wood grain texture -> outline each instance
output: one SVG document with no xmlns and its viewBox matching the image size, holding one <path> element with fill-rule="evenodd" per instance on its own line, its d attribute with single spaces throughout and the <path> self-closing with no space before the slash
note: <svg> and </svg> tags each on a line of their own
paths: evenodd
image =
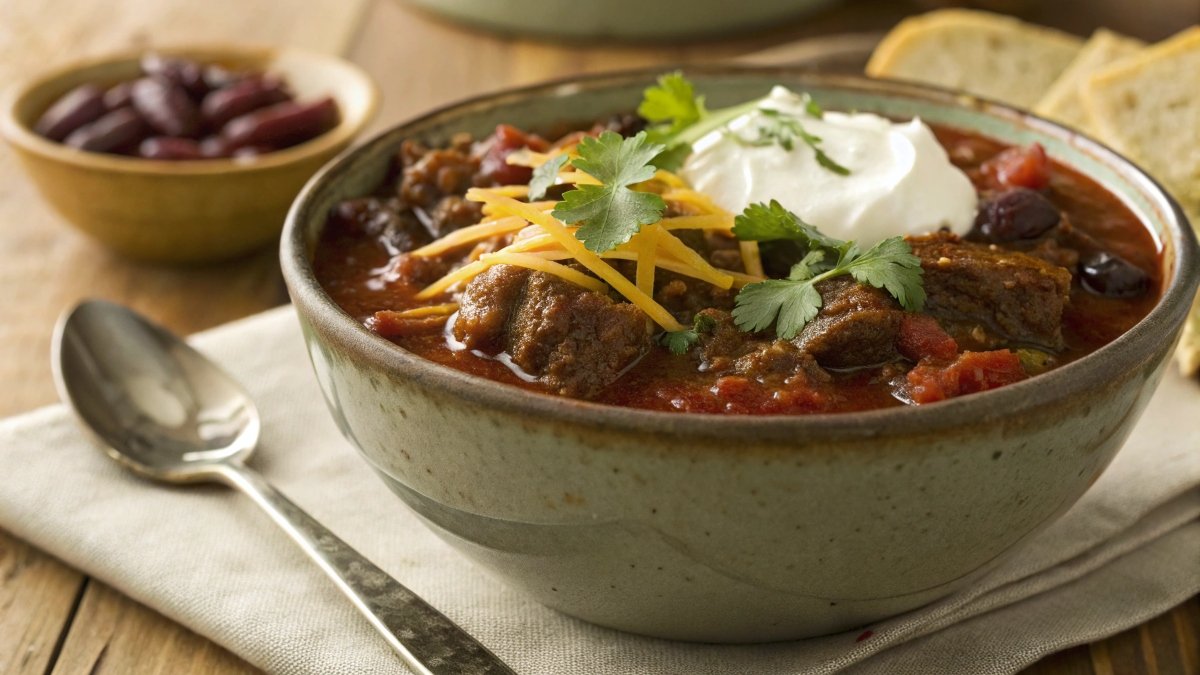
<svg viewBox="0 0 1200 675">
<path fill-rule="evenodd" d="M 717 42 L 631 46 L 595 44 L 580 47 L 485 35 L 412 11 L 391 0 L 143 0 L 0 0 L 0 83 L 55 61 L 130 46 L 213 40 L 274 42 L 347 53 L 378 79 L 385 98 L 375 129 L 467 95 L 581 72 L 726 59 L 777 46 L 780 55 L 799 37 L 883 30 L 905 15 L 946 0 L 858 0 L 771 31 Z M 215 267 L 174 269 L 135 265 L 111 256 L 62 224 L 20 175 L 10 151 L 0 147 L 0 250 L 6 262 L 0 269 L 0 382 L 0 416 L 15 413 L 55 400 L 47 360 L 51 327 L 58 312 L 83 297 L 103 297 L 129 304 L 176 331 L 189 334 L 286 301 L 273 250 Z M 249 673 L 255 670 L 211 642 L 0 532 L 0 675 L 115 673 Z M 1200 675 L 1200 599 L 1191 600 L 1171 612 L 1113 638 L 1051 655 L 1027 671 L 1038 674 L 1154 673 Z M 1157 39 L 1200 19 L 1200 4 L 1192 0 L 1092 0 L 1067 0 L 1050 3 L 1002 0 L 1040 21 L 1082 33 L 1104 24 L 1146 39 Z M 360 25 L 358 6 L 371 2 Z"/>
</svg>

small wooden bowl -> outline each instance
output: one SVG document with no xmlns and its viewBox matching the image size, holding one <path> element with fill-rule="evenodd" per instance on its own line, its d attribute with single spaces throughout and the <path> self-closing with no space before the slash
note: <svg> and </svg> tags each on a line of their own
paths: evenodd
<svg viewBox="0 0 1200 675">
<path fill-rule="evenodd" d="M 340 125 L 315 139 L 249 160 L 221 159 L 186 161 L 160 161 L 81 151 L 41 137 L 31 130 L 38 117 L 65 92 L 84 83 L 110 84 L 138 77 L 141 52 L 127 52 L 71 63 L 11 88 L 0 104 L 0 134 L 9 142 L 44 198 L 70 223 L 118 253 L 139 260 L 169 263 L 201 263 L 234 257 L 277 240 L 291 202 L 311 175 L 352 141 L 368 123 L 377 109 L 378 93 L 373 81 L 359 68 L 334 56 L 287 48 L 232 46 L 198 46 L 160 49 L 156 52 L 230 67 L 268 70 L 284 76 L 301 102 L 327 95 L 335 97 L 341 112 Z"/>
</svg>

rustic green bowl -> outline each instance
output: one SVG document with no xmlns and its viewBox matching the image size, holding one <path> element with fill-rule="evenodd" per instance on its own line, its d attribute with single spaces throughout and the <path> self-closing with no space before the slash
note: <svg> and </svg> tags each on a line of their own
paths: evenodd
<svg viewBox="0 0 1200 675">
<path fill-rule="evenodd" d="M 1196 289 L 1196 242 L 1180 211 L 1163 190 L 1135 166 L 1091 140 L 1022 112 L 946 92 L 853 77 L 818 76 L 787 69 L 693 69 L 689 74 L 714 107 L 761 96 L 775 83 L 810 92 L 827 109 L 856 109 L 969 129 L 1009 143 L 1041 142 L 1052 157 L 1083 172 L 1116 193 L 1153 232 L 1163 246 L 1165 292 L 1151 314 L 1115 343 L 1058 370 L 1011 386 L 934 405 L 835 415 L 740 417 L 654 412 L 612 407 L 527 392 L 424 361 L 365 329 L 333 303 L 316 282 L 310 264 L 329 210 L 340 199 L 367 194 L 383 179 L 394 151 L 406 137 L 437 144 L 459 130 L 482 135 L 501 121 L 536 130 L 565 122 L 581 123 L 632 108 L 654 73 L 619 74 L 538 86 L 469 100 L 393 128 L 328 166 L 309 183 L 291 210 L 282 243 L 283 272 L 299 314 L 316 374 L 339 426 L 388 485 L 443 538 L 505 581 L 549 606 L 599 624 L 653 636 L 713 642 L 751 642 L 793 639 L 847 629 L 923 605 L 960 589 L 1073 504 L 1105 468 L 1130 432 L 1159 380 Z"/>
</svg>

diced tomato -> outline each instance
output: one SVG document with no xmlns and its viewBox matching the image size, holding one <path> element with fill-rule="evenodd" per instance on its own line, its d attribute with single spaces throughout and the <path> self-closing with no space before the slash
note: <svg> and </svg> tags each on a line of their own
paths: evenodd
<svg viewBox="0 0 1200 675">
<path fill-rule="evenodd" d="M 922 314 L 906 314 L 901 323 L 896 342 L 897 349 L 903 356 L 914 361 L 920 361 L 927 358 L 946 361 L 954 360 L 958 352 L 958 346 L 954 339 L 944 331 L 934 317 Z"/>
<path fill-rule="evenodd" d="M 532 176 L 532 169 L 508 164 L 506 159 L 512 152 L 526 147 L 535 151 L 545 151 L 549 144 L 539 136 L 528 134 L 510 125 L 500 124 L 487 142 L 487 151 L 481 160 L 480 173 L 489 178 L 494 184 L 503 185 L 528 183 Z"/>
<path fill-rule="evenodd" d="M 984 163 L 981 168 L 984 174 L 994 180 L 999 186 L 1010 187 L 1023 187 L 1036 190 L 1044 189 L 1050 182 L 1049 161 L 1044 149 L 1038 142 L 1025 147 L 1011 147 Z"/>
<path fill-rule="evenodd" d="M 984 352 L 964 352 L 948 365 L 925 361 L 921 362 L 907 374 L 908 392 L 913 401 L 920 404 L 935 402 L 962 395 L 984 391 L 1023 380 L 1027 376 L 1016 353 L 1006 350 Z"/>
</svg>

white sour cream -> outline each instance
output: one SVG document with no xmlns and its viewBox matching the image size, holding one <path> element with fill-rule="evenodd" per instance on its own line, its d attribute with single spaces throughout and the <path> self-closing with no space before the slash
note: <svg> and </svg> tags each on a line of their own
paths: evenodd
<svg viewBox="0 0 1200 675">
<path fill-rule="evenodd" d="M 864 248 L 890 236 L 925 233 L 944 227 L 962 235 L 971 227 L 976 211 L 976 192 L 968 177 L 952 163 L 928 126 L 918 118 L 901 124 L 873 114 L 828 112 L 819 120 L 805 114 L 804 98 L 779 85 L 757 106 L 795 116 L 805 131 L 822 139 L 820 146 L 827 156 L 851 172 L 843 177 L 818 164 L 813 149 L 797 138 L 791 151 L 776 144 L 758 146 L 738 142 L 730 133 L 748 141 L 759 138 L 759 128 L 771 120 L 757 111 L 737 117 L 724 128 L 699 139 L 681 171 L 683 177 L 725 209 L 738 214 L 749 204 L 775 200 L 826 234 L 844 240 L 855 240 Z"/>
</svg>

